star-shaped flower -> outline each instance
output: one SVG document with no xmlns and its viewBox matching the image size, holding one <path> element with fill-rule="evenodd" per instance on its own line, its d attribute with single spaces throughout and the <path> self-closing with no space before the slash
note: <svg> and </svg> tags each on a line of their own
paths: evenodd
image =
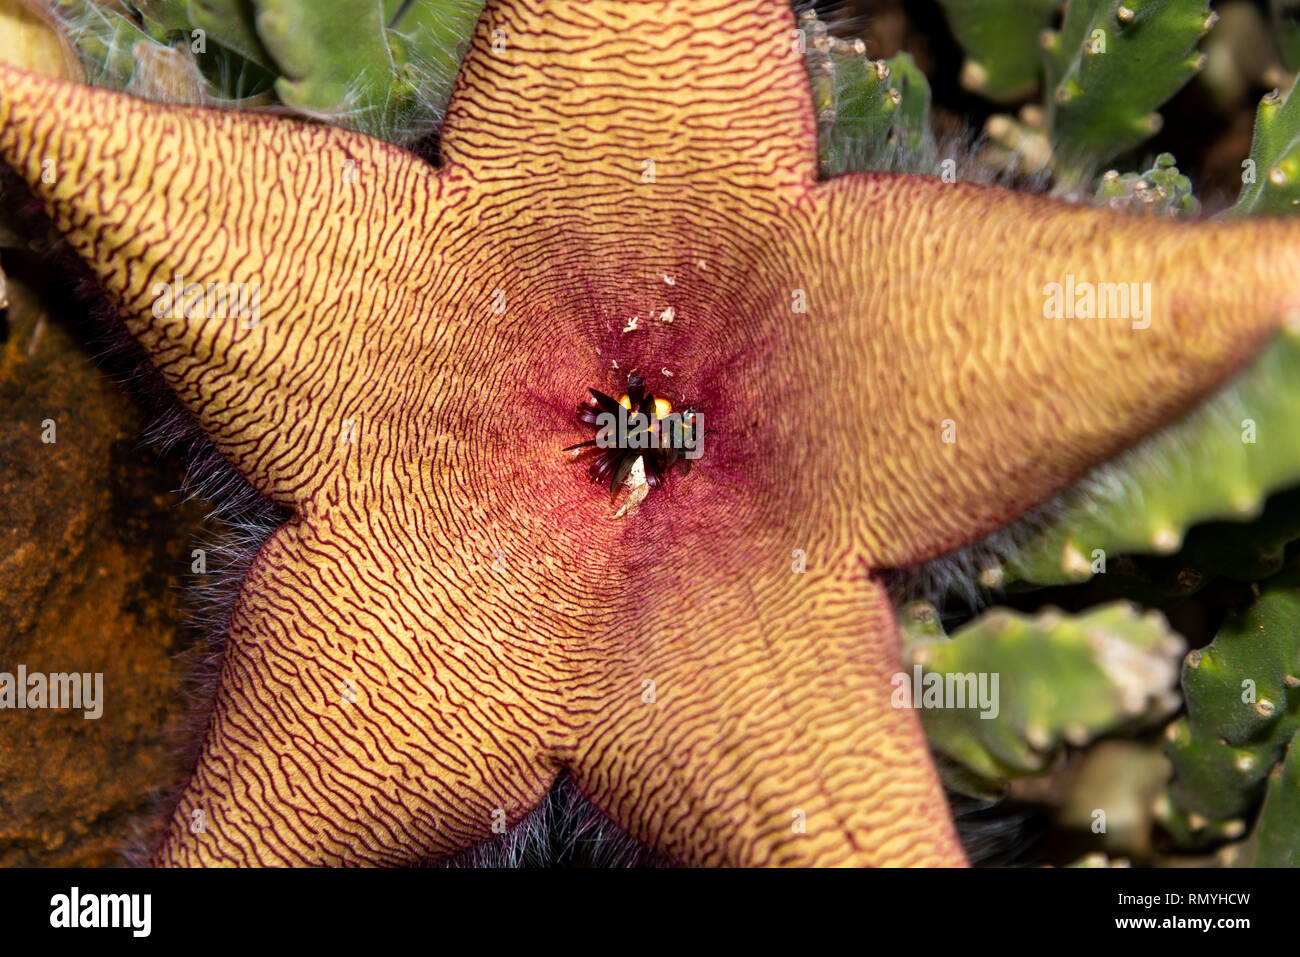
<svg viewBox="0 0 1300 957">
<path fill-rule="evenodd" d="M 964 860 L 914 712 L 890 706 L 899 635 L 878 571 L 934 557 L 994 530 L 1190 406 L 1238 368 L 1300 303 L 1300 225 L 1270 222 L 1188 226 L 1137 220 L 988 188 L 883 174 L 817 180 L 814 116 L 789 4 L 775 0 L 556 3 L 514 0 L 487 4 L 446 116 L 439 169 L 364 135 L 269 116 L 161 106 L 0 69 L 0 154 L 28 182 L 199 425 L 240 473 L 294 516 L 261 547 L 234 611 L 207 742 L 156 860 L 181 864 L 397 863 L 460 850 L 527 814 L 565 768 L 590 800 L 640 840 L 687 864 L 946 864 Z M 617 396 L 635 367 L 651 392 L 708 418 L 704 454 L 689 475 L 674 473 L 624 519 L 561 448 L 586 438 L 573 413 L 592 387 Z M 1150 283 L 1150 320 L 1044 318 L 1045 286 L 1072 281 Z M 257 304 L 243 318 L 184 291 L 185 284 L 246 284 Z"/>
</svg>

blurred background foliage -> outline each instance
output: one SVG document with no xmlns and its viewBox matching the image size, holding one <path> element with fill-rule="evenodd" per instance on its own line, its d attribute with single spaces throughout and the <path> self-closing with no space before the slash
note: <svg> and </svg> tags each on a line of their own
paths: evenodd
<svg viewBox="0 0 1300 957">
<path fill-rule="evenodd" d="M 1089 476 L 1041 513 L 925 575 L 899 575 L 906 664 L 934 673 L 999 673 L 1001 705 L 993 720 L 974 710 L 922 711 L 931 745 L 962 822 L 1014 822 L 993 860 L 1018 863 L 1292 865 L 1300 852 L 1300 758 L 1291 749 L 1300 710 L 1300 337 L 1287 332 L 1228 388 L 1200 409 Z M 852 0 L 797 6 L 798 35 L 809 69 L 824 175 L 883 170 L 1005 184 L 1136 215 L 1165 217 L 1291 215 L 1300 212 L 1300 3 L 1288 0 L 1126 0 Z M 11 497 L 49 496 L 59 470 L 82 481 L 55 495 L 54 507 L 85 513 L 75 529 L 46 527 L 47 544 L 33 550 L 44 507 L 0 527 L 13 546 L 0 570 L 0 602 L 31 602 L 19 585 L 41 564 L 49 614 L 27 615 L 4 641 L 4 658 L 64 666 L 59 654 L 85 643 L 75 612 L 105 586 L 138 613 L 104 625 L 116 647 L 132 645 L 140 705 L 117 727 L 97 727 L 40 773 L 31 756 L 68 730 L 51 721 L 0 747 L 0 863 L 111 863 L 113 845 L 148 824 L 150 795 L 179 776 L 160 728 L 181 710 L 173 657 L 196 643 L 175 597 L 189 570 L 192 539 L 209 529 L 199 502 L 170 513 L 181 465 L 175 455 L 119 446 L 140 429 L 141 412 L 107 386 L 85 357 L 98 353 L 92 328 L 39 255 L 49 237 L 0 217 L 0 252 L 10 273 L 0 366 L 4 427 L 16 437 L 0 457 L 0 482 Z M 0 53 L 9 61 L 157 100 L 291 113 L 377 135 L 436 159 L 438 125 L 481 4 L 475 0 L 51 0 L 40 17 L 27 2 L 0 0 Z M 51 453 L 34 448 L 34 424 L 55 409 L 98 439 Z M 87 576 L 86 529 L 111 537 L 122 554 Z M 563 866 L 595 859 L 572 842 L 534 855 Z M 95 464 L 109 435 L 126 466 Z M 121 495 L 125 466 L 138 495 Z"/>
</svg>

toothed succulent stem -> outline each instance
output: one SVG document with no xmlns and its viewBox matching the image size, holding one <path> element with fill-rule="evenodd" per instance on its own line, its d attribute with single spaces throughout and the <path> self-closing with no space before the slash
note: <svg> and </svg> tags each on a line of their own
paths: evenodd
<svg viewBox="0 0 1300 957">
<path fill-rule="evenodd" d="M 1300 867 L 1300 749 L 1293 738 L 1288 746 L 1285 759 L 1271 770 L 1266 787 L 1265 797 L 1250 840 L 1254 847 L 1252 867 Z"/>
<path fill-rule="evenodd" d="M 903 609 L 906 666 L 924 671 L 921 717 L 949 788 L 982 796 L 999 792 L 1010 779 L 1044 773 L 1062 745 L 1082 746 L 1104 734 L 1162 719 L 1179 706 L 1175 690 L 1176 662 L 1184 646 L 1159 613 L 1138 614 L 1133 605 L 1122 601 L 1070 616 L 1052 609 L 1030 616 L 997 607 L 945 638 L 933 608 L 920 602 Z M 960 684 L 966 675 L 975 676 L 977 689 L 986 678 L 994 693 L 992 702 L 967 702 L 965 708 L 942 696 L 929 700 L 931 688 Z M 902 676 L 912 683 L 914 671 Z"/>
<path fill-rule="evenodd" d="M 407 145 L 432 130 L 445 108 L 459 60 L 482 6 L 481 0 L 416 0 L 410 3 L 353 4 L 335 0 L 190 0 L 156 0 L 137 3 L 138 21 L 129 11 L 82 0 L 58 0 L 52 6 L 81 57 L 91 83 L 171 102 L 228 103 L 254 96 L 269 102 L 273 96 L 299 113 Z"/>
<path fill-rule="evenodd" d="M 1049 25 L 1058 0 L 940 0 L 950 27 L 966 55 L 959 80 L 964 88 L 996 102 L 1014 102 L 1032 95 L 1037 87 L 1042 61 L 1039 33 Z"/>
<path fill-rule="evenodd" d="M 1046 56 L 1048 130 L 1054 153 L 1058 192 L 1067 193 L 1087 185 L 1100 166 L 1159 131 L 1162 117 L 1155 111 L 1204 65 L 1205 57 L 1197 49 L 1198 41 L 1218 19 L 1201 0 L 1069 0 L 1060 31 L 1044 31 L 1040 40 Z"/>
<path fill-rule="evenodd" d="M 928 124 L 930 92 L 926 77 L 906 52 L 887 60 L 870 60 L 862 39 L 847 40 L 834 37 L 811 10 L 800 17 L 818 127 L 820 161 L 825 175 L 876 169 L 917 167 L 933 140 Z"/>
<path fill-rule="evenodd" d="M 1238 215 L 1292 214 L 1300 211 L 1300 99 L 1294 83 L 1285 96 L 1276 90 L 1264 96 L 1258 108 L 1255 131 L 1250 154 L 1243 171 L 1243 187 L 1232 212 Z"/>
<path fill-rule="evenodd" d="M 1210 645 L 1188 653 L 1183 666 L 1182 681 L 1188 713 L 1166 729 L 1167 749 L 1175 774 L 1157 810 L 1162 825 L 1184 845 L 1195 846 L 1243 836 L 1243 818 L 1251 813 L 1268 787 L 1270 771 L 1283 760 L 1300 724 L 1300 566 L 1292 565 L 1287 571 L 1263 584 L 1258 598 L 1248 609 L 1227 619 Z M 1275 799 L 1269 815 L 1278 816 L 1277 806 L 1295 802 L 1283 794 Z M 1269 854 L 1279 853 L 1271 844 Z M 1287 831 L 1294 837 L 1294 824 Z"/>
<path fill-rule="evenodd" d="M 1082 581 L 1109 570 L 1106 562 L 1126 553 L 1170 554 L 1178 550 L 1192 524 L 1214 520 L 1244 521 L 1258 516 L 1267 495 L 1300 482 L 1300 435 L 1291 425 L 1300 414 L 1300 332 L 1288 329 L 1227 389 L 1164 431 L 1159 438 L 1135 448 L 1100 468 L 1065 493 L 1053 515 L 1042 522 L 1037 531 L 987 570 L 1002 586 L 1018 582 L 1046 585 Z M 1230 560 L 1236 571 L 1264 572 L 1267 558 L 1284 544 L 1254 531 Z M 1192 558 L 1215 570 L 1222 565 L 1223 537 Z M 1266 531 L 1279 528 L 1275 520 Z"/>
<path fill-rule="evenodd" d="M 1097 204 L 1134 214 L 1169 218 L 1194 217 L 1200 213 L 1200 203 L 1192 194 L 1191 181 L 1179 172 L 1174 156 L 1163 152 L 1156 159 L 1153 167 L 1145 172 L 1121 174 L 1115 169 L 1103 175 L 1094 199 Z"/>
</svg>

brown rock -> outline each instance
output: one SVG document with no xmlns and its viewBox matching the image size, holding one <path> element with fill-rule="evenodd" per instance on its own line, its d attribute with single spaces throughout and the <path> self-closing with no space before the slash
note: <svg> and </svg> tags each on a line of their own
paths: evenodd
<svg viewBox="0 0 1300 957">
<path fill-rule="evenodd" d="M 174 784 L 180 771 L 167 730 L 181 714 L 180 667 L 172 658 L 192 640 L 184 618 L 183 587 L 194 539 L 203 527 L 203 507 L 181 501 L 179 466 L 140 446 L 141 412 L 97 366 L 70 323 L 58 321 L 23 278 L 42 271 L 35 256 L 4 252 L 11 304 L 0 344 L 0 572 L 0 672 L 103 672 L 103 716 L 95 721 L 76 710 L 0 710 L 0 865 L 109 865 L 121 862 L 119 851 L 154 821 L 156 794 Z"/>
</svg>

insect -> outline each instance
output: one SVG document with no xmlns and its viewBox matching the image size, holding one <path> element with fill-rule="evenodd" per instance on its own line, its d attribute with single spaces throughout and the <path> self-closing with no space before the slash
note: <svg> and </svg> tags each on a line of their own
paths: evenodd
<svg viewBox="0 0 1300 957">
<path fill-rule="evenodd" d="M 593 447 L 600 450 L 588 469 L 592 482 L 609 480 L 611 496 L 625 480 L 639 459 L 643 460 L 646 482 L 650 489 L 660 488 L 670 470 L 680 462 L 684 475 L 689 471 L 692 459 L 698 455 L 703 430 L 701 413 L 689 407 L 675 413 L 671 402 L 646 391 L 644 377 L 634 370 L 629 374 L 626 393 L 618 400 L 596 389 L 590 389 L 591 399 L 578 406 L 577 417 L 581 423 L 599 429 L 596 438 L 566 447 L 564 451 Z"/>
</svg>

